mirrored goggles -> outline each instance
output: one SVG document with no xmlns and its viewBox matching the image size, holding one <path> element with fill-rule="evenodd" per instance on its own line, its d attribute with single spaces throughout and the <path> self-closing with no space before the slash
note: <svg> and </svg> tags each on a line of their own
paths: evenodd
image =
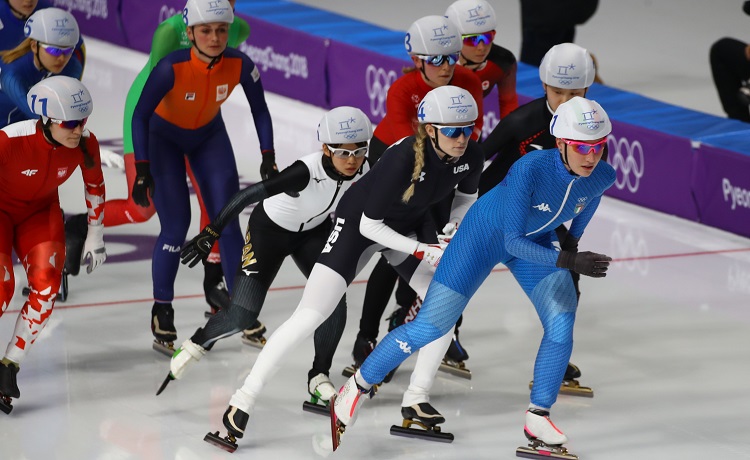
<svg viewBox="0 0 750 460">
<path fill-rule="evenodd" d="M 472 34 L 462 35 L 463 44 L 474 47 L 478 46 L 480 43 L 484 43 L 486 45 L 492 45 L 495 35 L 495 31 L 488 32 L 477 34 Z"/>
<path fill-rule="evenodd" d="M 40 43 L 40 47 L 46 51 L 50 55 L 55 57 L 64 56 L 68 56 L 72 54 L 75 48 L 69 47 L 59 47 Z"/>
<path fill-rule="evenodd" d="M 583 155 L 587 155 L 591 153 L 598 154 L 602 152 L 606 145 L 608 139 L 605 138 L 595 143 L 589 143 L 566 139 L 562 139 L 566 144 L 570 146 L 578 153 Z"/>
<path fill-rule="evenodd" d="M 70 120 L 66 121 L 54 119 L 50 118 L 50 122 L 59 125 L 63 128 L 72 130 L 80 126 L 83 128 L 87 122 L 88 117 L 80 120 Z"/>
<path fill-rule="evenodd" d="M 341 148 L 335 148 L 327 144 L 326 144 L 329 150 L 335 157 L 344 159 L 348 158 L 352 156 L 356 158 L 361 158 L 367 155 L 369 147 L 367 146 L 362 147 L 352 150 L 345 149 Z"/>
<path fill-rule="evenodd" d="M 438 129 L 445 137 L 452 138 L 458 138 L 462 135 L 468 138 L 472 135 L 474 128 L 475 124 L 473 122 L 472 124 L 459 126 L 449 126 L 439 125 L 433 124 L 432 126 Z"/>
<path fill-rule="evenodd" d="M 458 61 L 459 57 L 459 53 L 454 53 L 447 55 L 433 55 L 435 56 L 427 55 L 416 55 L 419 59 L 423 60 L 430 65 L 438 67 L 442 66 L 444 62 L 448 61 L 448 65 L 455 65 Z"/>
</svg>

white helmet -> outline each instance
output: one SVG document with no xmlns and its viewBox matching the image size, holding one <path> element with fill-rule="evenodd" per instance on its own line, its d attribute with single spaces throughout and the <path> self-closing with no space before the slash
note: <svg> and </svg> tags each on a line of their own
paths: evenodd
<svg viewBox="0 0 750 460">
<path fill-rule="evenodd" d="M 576 96 L 558 107 L 550 123 L 550 134 L 556 138 L 560 138 L 583 141 L 597 140 L 605 137 L 611 133 L 612 127 L 609 117 L 602 107 L 595 101 Z"/>
<path fill-rule="evenodd" d="M 68 12 L 58 8 L 45 8 L 36 11 L 29 17 L 25 24 L 24 31 L 25 36 L 43 43 L 55 46 L 68 48 L 75 47 L 78 43 L 80 36 L 79 28 L 76 20 L 73 15 Z"/>
<path fill-rule="evenodd" d="M 33 86 L 27 94 L 27 103 L 32 112 L 38 115 L 64 121 L 81 120 L 89 116 L 93 110 L 93 101 L 88 89 L 77 79 L 68 76 L 56 75 L 45 79 Z"/>
<path fill-rule="evenodd" d="M 232 7 L 227 0 L 188 0 L 183 10 L 183 21 L 187 27 L 203 24 L 212 23 L 232 23 L 234 19 L 234 15 Z"/>
<path fill-rule="evenodd" d="M 540 78 L 543 83 L 555 87 L 569 89 L 584 89 L 589 87 L 593 84 L 595 76 L 595 70 L 592 58 L 587 50 L 573 43 L 562 43 L 552 47 L 544 56 L 539 69 Z"/>
<path fill-rule="evenodd" d="M 317 132 L 319 141 L 328 144 L 342 144 L 366 142 L 372 138 L 373 132 L 372 124 L 367 116 L 364 112 L 357 108 L 348 106 L 341 106 L 328 111 L 322 118 L 319 123 Z"/>
<path fill-rule="evenodd" d="M 497 25 L 497 21 L 495 12 L 491 5 L 485 0 L 458 0 L 449 6 L 444 14 L 456 24 L 461 35 L 467 35 L 488 32 L 496 29 Z"/>
<path fill-rule="evenodd" d="M 462 41 L 456 25 L 445 16 L 424 16 L 413 23 L 408 29 L 405 38 L 404 43 L 406 50 L 409 54 L 427 55 L 431 56 L 452 54 L 460 52 L 462 48 Z"/>
<path fill-rule="evenodd" d="M 420 124 L 433 123 L 441 124 L 460 123 L 469 123 L 475 121 L 478 116 L 477 104 L 471 93 L 464 89 L 456 86 L 446 85 L 432 90 L 427 93 L 418 106 L 417 115 L 418 120 Z"/>
</svg>

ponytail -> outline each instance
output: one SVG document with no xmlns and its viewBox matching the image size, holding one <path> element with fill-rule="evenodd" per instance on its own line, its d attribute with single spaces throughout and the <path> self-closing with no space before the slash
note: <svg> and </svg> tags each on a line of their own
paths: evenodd
<svg viewBox="0 0 750 460">
<path fill-rule="evenodd" d="M 402 196 L 402 202 L 407 203 L 413 195 L 416 183 L 419 182 L 422 170 L 424 166 L 424 159 L 425 141 L 428 137 L 424 124 L 419 124 L 415 141 L 413 145 L 413 149 L 415 154 L 415 163 L 411 183 Z"/>
<path fill-rule="evenodd" d="M 31 38 L 26 38 L 19 44 L 15 48 L 8 50 L 0 51 L 0 58 L 6 65 L 18 59 L 31 51 Z"/>
</svg>

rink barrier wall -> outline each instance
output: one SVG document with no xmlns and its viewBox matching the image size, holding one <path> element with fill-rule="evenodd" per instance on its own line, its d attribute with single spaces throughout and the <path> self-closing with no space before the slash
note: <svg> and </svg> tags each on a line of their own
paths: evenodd
<svg viewBox="0 0 750 460">
<path fill-rule="evenodd" d="M 613 133 L 608 139 L 609 161 L 617 171 L 617 182 L 606 194 L 618 199 L 750 237 L 750 125 L 659 102 L 634 93 L 594 84 L 587 95 L 605 107 L 613 121 Z M 385 99 L 389 86 L 411 62 L 403 49 L 404 32 L 391 30 L 341 15 L 281 0 L 237 0 L 236 13 L 251 25 L 250 39 L 239 48 L 252 58 L 262 73 L 264 87 L 269 91 L 325 108 L 347 105 L 362 108 L 376 124 L 385 114 Z M 159 23 L 182 9 L 184 1 L 166 0 L 162 3 L 143 0 L 53 0 L 54 5 L 72 12 L 85 35 L 144 52 L 150 51 L 152 33 Z M 543 95 L 537 68 L 518 63 L 517 90 L 521 104 Z M 498 95 L 494 92 L 485 99 L 485 136 L 498 121 Z"/>
</svg>

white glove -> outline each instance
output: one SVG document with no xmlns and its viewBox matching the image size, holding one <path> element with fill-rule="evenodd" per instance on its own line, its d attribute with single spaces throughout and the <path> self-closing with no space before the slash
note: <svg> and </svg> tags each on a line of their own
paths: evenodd
<svg viewBox="0 0 750 460">
<path fill-rule="evenodd" d="M 90 273 L 103 263 L 107 257 L 103 238 L 104 230 L 104 224 L 95 225 L 89 224 L 87 236 L 84 245 L 81 259 L 81 263 L 87 266 L 87 273 Z"/>
<path fill-rule="evenodd" d="M 446 244 L 447 245 L 455 234 L 458 228 L 459 223 L 455 222 L 449 222 L 443 227 L 442 232 L 438 237 L 438 241 L 442 244 Z"/>
<path fill-rule="evenodd" d="M 443 254 L 446 244 L 432 244 L 418 243 L 413 255 L 417 258 L 426 262 L 430 265 L 437 267 Z"/>
<path fill-rule="evenodd" d="M 100 157 L 102 164 L 106 165 L 107 167 L 119 169 L 125 169 L 125 164 L 123 156 L 120 155 L 111 150 L 102 148 L 100 146 Z"/>
</svg>

